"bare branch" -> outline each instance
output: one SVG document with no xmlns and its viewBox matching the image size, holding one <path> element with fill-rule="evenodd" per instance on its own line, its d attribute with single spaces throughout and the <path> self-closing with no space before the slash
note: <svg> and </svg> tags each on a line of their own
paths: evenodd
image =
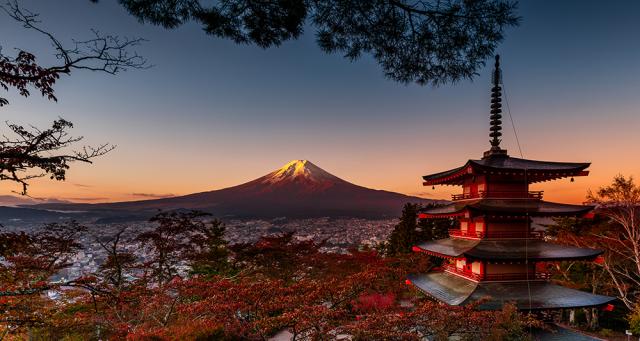
<svg viewBox="0 0 640 341">
<path fill-rule="evenodd" d="M 29 180 L 46 176 L 58 181 L 65 180 L 71 162 L 80 162 L 91 163 L 94 158 L 101 156 L 113 150 L 115 146 L 108 144 L 104 144 L 94 147 L 86 146 L 77 151 L 61 152 L 80 141 L 84 138 L 70 136 L 68 130 L 73 127 L 72 123 L 61 118 L 53 122 L 52 128 L 42 130 L 33 127 L 29 129 L 19 125 L 6 123 L 15 136 L 11 138 L 4 135 L 0 142 L 0 181 L 5 180 L 14 181 L 22 186 L 22 194 L 26 194 Z"/>
<path fill-rule="evenodd" d="M 132 50 L 146 40 L 139 38 L 129 38 L 112 35 L 104 35 L 96 30 L 92 30 L 93 38 L 86 40 L 74 40 L 71 46 L 66 46 L 51 33 L 41 28 L 38 15 L 20 7 L 17 0 L 11 0 L 0 6 L 0 10 L 10 18 L 21 24 L 25 29 L 34 31 L 45 36 L 52 44 L 56 58 L 61 62 L 57 65 L 44 67 L 37 64 L 35 55 L 20 49 L 16 57 L 3 56 L 0 49 L 0 87 L 8 91 L 10 87 L 15 88 L 24 97 L 31 95 L 28 88 L 32 87 L 40 91 L 43 96 L 51 100 L 57 100 L 54 94 L 53 86 L 62 74 L 68 75 L 73 70 L 88 70 L 113 74 L 130 69 L 145 69 L 150 67 L 146 59 Z M 8 101 L 4 98 L 0 98 L 0 106 L 7 105 Z"/>
</svg>

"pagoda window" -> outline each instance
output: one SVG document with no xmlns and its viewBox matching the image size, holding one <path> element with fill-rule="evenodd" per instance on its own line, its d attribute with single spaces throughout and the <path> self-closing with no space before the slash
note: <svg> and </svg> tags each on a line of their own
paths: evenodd
<svg viewBox="0 0 640 341">
<path fill-rule="evenodd" d="M 481 192 L 485 192 L 487 187 L 485 183 L 479 183 L 478 186 L 478 192 L 483 193 Z"/>
<path fill-rule="evenodd" d="M 475 274 L 481 275 L 484 273 L 483 264 L 480 262 L 476 261 L 472 263 L 471 264 L 471 272 Z"/>
<path fill-rule="evenodd" d="M 467 231 L 468 234 L 474 234 L 476 231 L 476 225 L 475 221 L 471 220 L 470 222 L 469 220 Z"/>
<path fill-rule="evenodd" d="M 471 177 L 464 180 L 463 187 L 463 198 L 474 198 L 479 196 L 480 192 L 484 191 L 486 186 L 485 183 L 485 178 L 482 176 L 477 176 L 475 175 Z"/>
<path fill-rule="evenodd" d="M 467 232 L 468 230 L 468 221 L 466 220 L 460 220 L 460 230 L 463 232 Z"/>
<path fill-rule="evenodd" d="M 464 269 L 466 265 L 466 260 L 464 259 L 457 259 L 456 262 L 456 268 L 460 270 L 464 270 Z"/>
<path fill-rule="evenodd" d="M 466 264 L 463 269 L 463 272 L 468 273 L 472 273 L 472 264 Z"/>
</svg>

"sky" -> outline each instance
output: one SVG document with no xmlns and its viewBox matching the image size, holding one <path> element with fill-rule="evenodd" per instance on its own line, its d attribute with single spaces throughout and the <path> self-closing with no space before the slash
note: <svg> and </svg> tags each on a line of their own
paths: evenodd
<svg viewBox="0 0 640 341">
<path fill-rule="evenodd" d="M 80 71 L 59 80 L 55 87 L 58 102 L 47 101 L 36 94 L 25 99 L 12 92 L 1 94 L 12 103 L 2 109 L 3 120 L 45 127 L 58 116 L 74 122 L 74 134 L 84 136 L 86 144 L 114 143 L 118 148 L 90 164 L 73 164 L 64 183 L 43 179 L 32 182 L 29 195 L 39 198 L 55 198 L 84 202 L 135 200 L 220 189 L 258 178 L 294 159 L 306 159 L 331 173 L 358 185 L 430 198 L 445 199 L 460 189 L 422 187 L 421 176 L 460 166 L 469 158 L 479 159 L 488 146 L 491 59 L 474 80 L 436 88 L 400 84 L 385 78 L 377 64 L 368 56 L 352 63 L 339 55 L 326 55 L 315 45 L 313 28 L 309 27 L 302 38 L 267 50 L 206 36 L 196 24 L 170 30 L 140 23 L 112 0 L 101 0 L 97 5 L 87 0 L 46 1 L 23 0 L 21 5 L 41 15 L 42 25 L 64 42 L 91 37 L 90 29 L 149 40 L 137 49 L 154 65 L 148 70 L 131 70 L 114 76 Z M 525 158 L 555 161 L 592 162 L 590 176 L 532 186 L 533 190 L 544 190 L 546 200 L 582 203 L 587 191 L 608 184 L 617 173 L 640 179 L 640 45 L 637 35 L 640 30 L 640 1 L 520 1 L 521 26 L 507 30 L 505 40 L 496 51 L 501 55 L 505 93 Z M 4 17 L 0 17 L 1 45 L 5 54 L 17 48 L 35 52 L 42 64 L 53 62 L 49 42 Z M 503 145 L 512 156 L 520 156 L 506 109 Z M 9 194 L 19 187 L 7 182 L 0 184 L 0 194 Z"/>
</svg>

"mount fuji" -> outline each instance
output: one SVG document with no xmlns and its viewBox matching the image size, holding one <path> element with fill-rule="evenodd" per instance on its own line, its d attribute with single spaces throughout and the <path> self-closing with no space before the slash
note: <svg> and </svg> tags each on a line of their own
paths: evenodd
<svg viewBox="0 0 640 341">
<path fill-rule="evenodd" d="M 34 205 L 38 208 L 54 210 L 118 212 L 140 213 L 161 210 L 192 209 L 206 211 L 218 217 L 254 218 L 285 217 L 295 218 L 318 217 L 351 217 L 374 218 L 397 217 L 401 212 L 403 205 L 409 202 L 427 204 L 435 201 L 382 190 L 376 190 L 352 184 L 329 173 L 307 160 L 294 160 L 267 175 L 243 184 L 227 188 L 175 197 L 149 200 L 98 204 L 50 204 Z"/>
</svg>

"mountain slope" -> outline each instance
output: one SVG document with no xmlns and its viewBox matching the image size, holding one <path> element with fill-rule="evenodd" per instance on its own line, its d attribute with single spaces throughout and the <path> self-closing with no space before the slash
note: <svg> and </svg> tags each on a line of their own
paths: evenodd
<svg viewBox="0 0 640 341">
<path fill-rule="evenodd" d="M 0 195 L 0 206 L 7 206 L 11 207 L 32 205 L 50 203 L 70 203 L 69 201 L 61 200 L 53 198 L 34 198 L 26 196 L 1 195 Z"/>
<path fill-rule="evenodd" d="M 255 180 L 234 187 L 176 197 L 141 201 L 100 204 L 53 204 L 37 205 L 42 208 L 62 210 L 107 210 L 150 211 L 178 209 L 195 209 L 207 211 L 217 216 L 236 217 L 306 217 L 329 216 L 364 217 L 398 217 L 404 203 L 411 202 L 426 204 L 433 201 L 387 191 L 375 190 L 353 184 L 332 175 L 307 160 L 294 160 L 277 170 Z"/>
</svg>

